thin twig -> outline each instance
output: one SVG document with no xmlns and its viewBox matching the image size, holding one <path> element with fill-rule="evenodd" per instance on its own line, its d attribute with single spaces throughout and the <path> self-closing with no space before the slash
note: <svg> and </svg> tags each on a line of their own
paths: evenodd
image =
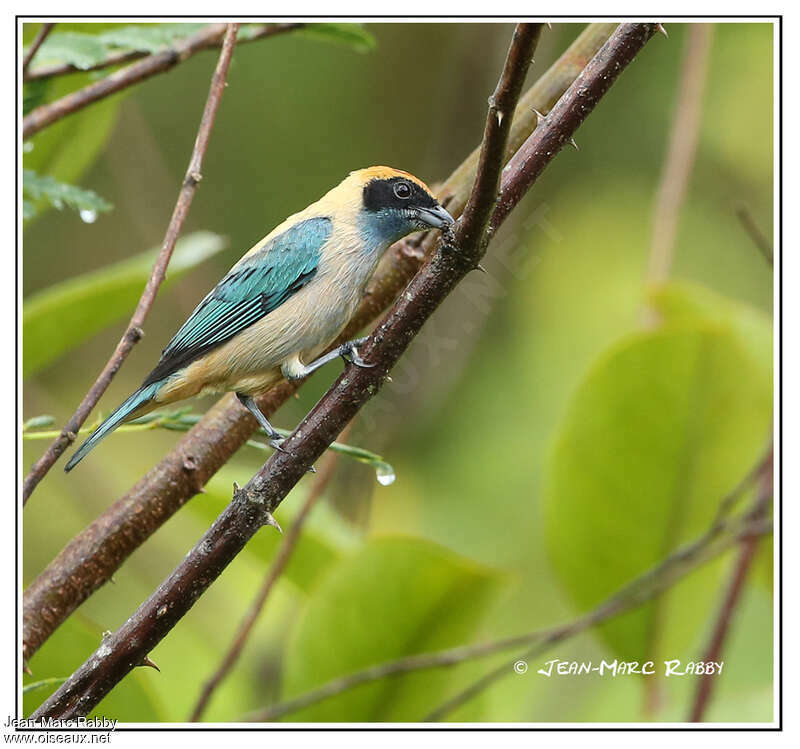
<svg viewBox="0 0 800 749">
<path fill-rule="evenodd" d="M 748 207 L 745 204 L 741 203 L 736 206 L 735 212 L 743 227 L 750 237 L 771 268 L 774 264 L 773 251 L 772 243 L 756 223 L 754 218 Z"/>
<path fill-rule="evenodd" d="M 140 50 L 116 52 L 111 54 L 104 60 L 87 68 L 78 68 L 69 63 L 60 63 L 36 68 L 27 72 L 24 76 L 25 81 L 39 80 L 76 73 L 94 72 L 130 62 L 160 53 Z M 306 23 L 288 23 L 284 24 L 266 24 L 237 40 L 238 46 L 279 33 L 304 27 Z M 199 47 L 197 51 L 218 48 L 222 45 L 222 38 L 211 39 L 205 46 Z"/>
<path fill-rule="evenodd" d="M 285 536 L 270 569 L 258 594 L 240 625 L 229 649 L 216 670 L 204 684 L 199 697 L 188 720 L 195 722 L 200 720 L 207 707 L 214 692 L 234 666 L 240 656 L 255 623 L 262 611 L 275 584 L 285 569 L 295 550 L 305 523 L 311 511 L 325 491 L 334 474 L 337 463 L 336 454 L 330 453 L 322 464 L 306 499 Z M 346 427 L 342 434 L 343 439 L 350 427 Z"/>
<path fill-rule="evenodd" d="M 158 256 L 144 290 L 126 330 L 115 350 L 98 377 L 58 437 L 36 463 L 23 482 L 23 503 L 24 505 L 37 485 L 75 438 L 75 434 L 93 409 L 132 349 L 142 336 L 142 327 L 164 278 L 174 247 L 187 215 L 199 181 L 202 177 L 201 168 L 221 97 L 225 88 L 227 74 L 236 40 L 238 24 L 229 24 L 217 66 L 213 75 L 208 96 L 199 127 L 189 165 Z"/>
<path fill-rule="evenodd" d="M 472 230 L 481 216 L 490 214 L 484 205 L 472 201 L 473 213 L 462 215 L 453 232 L 452 244 L 440 249 L 413 279 L 384 322 L 365 345 L 362 355 L 374 365 L 369 368 L 350 365 L 287 440 L 283 451 L 275 452 L 244 488 L 235 490 L 232 501 L 174 571 L 116 632 L 103 640 L 102 655 L 92 655 L 33 715 L 33 719 L 86 715 L 170 631 L 262 526 L 273 524 L 272 512 L 356 413 L 379 390 L 392 367 L 439 304 L 479 260 L 485 250 L 485 236 L 472 232 L 469 245 L 464 242 L 462 227 Z M 519 24 L 505 63 L 515 70 L 504 69 L 505 86 L 494 98 L 498 110 L 513 112 L 540 32 L 540 24 Z M 511 122 L 510 116 L 490 129 L 491 142 L 484 142 L 484 151 L 502 159 Z M 483 167 L 472 191 L 494 200 L 494 194 L 486 192 L 486 184 L 500 169 L 483 161 Z M 552 160 L 552 152 L 540 157 Z"/>
<path fill-rule="evenodd" d="M 31 63 L 39 48 L 52 31 L 56 24 L 54 23 L 43 23 L 25 54 L 22 61 L 22 69 L 23 77 L 25 76 Z"/>
<path fill-rule="evenodd" d="M 661 282 L 668 277 L 672 264 L 679 217 L 694 163 L 702 116 L 703 95 L 707 78 L 709 54 L 714 26 L 710 24 L 689 24 L 688 37 L 677 99 L 672 120 L 669 148 L 665 159 L 656 199 L 650 251 L 648 277 L 651 282 Z"/>
<path fill-rule="evenodd" d="M 147 474 L 80 533 L 75 536 L 23 593 L 23 656 L 27 661 L 82 601 L 107 582 L 129 556 L 205 485 L 208 481 L 250 437 L 257 427 L 254 417 L 229 394 L 212 407 L 200 422 Z M 509 146 L 519 147 L 535 127 L 537 120 L 533 110 L 549 110 L 614 31 L 616 24 L 590 24 L 519 101 L 509 137 Z M 398 242 L 388 252 L 387 262 L 376 273 L 358 310 L 338 342 L 355 337 L 387 309 L 437 245 L 438 239 L 431 234 Z M 480 152 L 478 148 L 444 183 L 440 193 L 452 214 L 458 218 L 469 196 Z M 281 382 L 259 399 L 259 406 L 268 419 L 295 392 L 300 383 Z"/>
<path fill-rule="evenodd" d="M 732 576 L 719 611 L 708 646 L 702 659 L 705 663 L 721 661 L 721 655 L 749 572 L 753 563 L 760 539 L 758 535 L 750 535 L 742 539 L 739 553 Z M 748 516 L 757 523 L 767 517 L 771 500 L 773 496 L 773 461 L 771 453 L 760 467 L 757 495 Z M 702 722 L 713 692 L 715 678 L 711 675 L 706 674 L 701 677 L 689 719 L 692 722 Z"/>
<path fill-rule="evenodd" d="M 246 716 L 246 720 L 256 722 L 272 721 L 328 699 L 366 683 L 419 670 L 449 667 L 527 645 L 535 645 L 535 650 L 528 651 L 527 658 L 540 654 L 557 643 L 577 635 L 654 597 L 701 565 L 711 560 L 737 543 L 743 532 L 767 533 L 770 529 L 762 524 L 763 519 L 751 518 L 752 525 L 742 523 L 741 519 L 731 520 L 688 545 L 674 552 L 655 567 L 627 584 L 591 611 L 566 624 L 491 642 L 410 656 L 373 666 L 332 680 L 310 691 Z M 505 661 L 502 666 L 490 673 L 501 676 L 512 671 Z"/>
</svg>

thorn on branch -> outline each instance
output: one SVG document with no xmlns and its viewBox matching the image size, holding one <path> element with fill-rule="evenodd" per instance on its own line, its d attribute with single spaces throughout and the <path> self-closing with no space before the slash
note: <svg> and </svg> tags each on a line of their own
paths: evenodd
<svg viewBox="0 0 800 749">
<path fill-rule="evenodd" d="M 272 527 L 276 528 L 279 533 L 283 536 L 283 532 L 281 527 L 277 521 L 272 514 L 268 512 L 266 516 L 264 524 Z"/>
<path fill-rule="evenodd" d="M 160 669 L 154 661 L 147 655 L 145 655 L 142 661 L 137 665 L 140 667 L 149 667 L 154 669 L 160 673 Z"/>
</svg>

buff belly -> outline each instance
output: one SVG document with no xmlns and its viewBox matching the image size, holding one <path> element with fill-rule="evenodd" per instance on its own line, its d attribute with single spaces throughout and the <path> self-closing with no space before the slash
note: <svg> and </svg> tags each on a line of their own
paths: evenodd
<svg viewBox="0 0 800 749">
<path fill-rule="evenodd" d="M 282 379 L 281 364 L 299 353 L 303 363 L 310 363 L 334 341 L 354 312 L 361 295 L 359 288 L 346 298 L 342 298 L 342 294 L 327 294 L 319 287 L 327 281 L 323 278 L 306 287 L 283 305 L 223 345 L 168 378 L 157 394 L 155 399 L 160 405 L 199 395 L 229 391 L 258 396 Z M 335 308 L 321 309 L 320 299 L 337 299 Z"/>
</svg>

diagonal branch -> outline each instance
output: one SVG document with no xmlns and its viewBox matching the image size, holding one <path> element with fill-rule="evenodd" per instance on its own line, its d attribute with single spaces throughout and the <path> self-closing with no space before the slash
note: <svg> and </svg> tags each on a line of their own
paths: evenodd
<svg viewBox="0 0 800 749">
<path fill-rule="evenodd" d="M 498 89 L 488 115 L 480 166 L 470 201 L 471 211 L 464 213 L 453 231 L 452 243 L 440 249 L 417 274 L 382 324 L 365 346 L 362 355 L 374 365 L 369 368 L 350 366 L 284 444 L 285 451 L 275 453 L 245 487 L 236 490 L 232 501 L 185 559 L 119 630 L 102 641 L 102 653 L 93 656 L 33 714 L 34 719 L 86 715 L 170 631 L 262 526 L 273 523 L 271 513 L 361 407 L 379 390 L 390 370 L 430 315 L 453 288 L 478 263 L 485 250 L 485 232 L 475 232 L 476 223 L 489 216 L 513 113 L 541 30 L 541 24 L 520 24 L 515 32 Z M 473 198 L 478 194 L 490 202 L 488 206 Z M 469 231 L 469 244 L 465 243 L 465 231 Z"/>
<path fill-rule="evenodd" d="M 192 497 L 247 440 L 257 428 L 255 419 L 239 405 L 234 396 L 227 395 L 208 411 L 202 421 L 177 443 L 176 447 L 121 498 L 73 539 L 28 587 L 23 595 L 23 658 L 29 659 L 66 618 L 96 590 L 106 583 L 127 558 Z M 616 24 L 591 24 L 521 98 L 512 125 L 508 145 L 515 150 L 527 139 L 538 122 L 534 110 L 549 110 L 584 68 L 616 28 Z M 387 309 L 434 248 L 437 240 L 430 234 L 418 238 L 401 241 L 388 251 L 386 260 L 372 280 L 357 312 L 344 332 L 341 340 L 351 339 Z M 443 184 L 440 192 L 453 216 L 459 216 L 468 198 L 480 154 L 478 149 Z M 260 409 L 269 418 L 295 391 L 299 385 L 282 382 L 259 400 Z"/>
<path fill-rule="evenodd" d="M 486 134 L 492 139 L 482 146 L 481 167 L 469 204 L 473 212 L 463 214 L 447 242 L 426 262 L 363 348 L 362 355 L 374 365 L 369 368 L 349 366 L 283 445 L 286 451 L 276 452 L 243 489 L 235 490 L 233 500 L 184 560 L 118 631 L 104 640 L 101 654 L 96 653 L 34 713 L 34 719 L 85 715 L 161 641 L 260 528 L 273 522 L 271 513 L 364 404 L 379 391 L 390 370 L 429 317 L 460 280 L 479 263 L 488 242 L 487 232 L 477 233 L 475 227 L 492 209 L 471 198 L 479 194 L 495 200 L 485 183 L 496 179 L 500 169 L 488 163 L 490 154 L 501 160 L 509 133 L 510 119 L 540 30 L 540 25 L 519 25 L 506 62 L 518 68 L 504 72 L 505 88 L 498 87 L 487 121 Z M 581 74 L 551 112 L 552 127 L 534 132 L 520 150 L 530 156 L 521 166 L 523 176 L 540 173 L 588 115 L 611 84 L 656 31 L 655 24 L 622 24 L 590 63 L 592 75 Z M 517 188 L 512 195 L 500 197 L 508 213 L 525 192 Z M 504 182 L 519 188 L 520 182 L 510 173 Z"/>
<path fill-rule="evenodd" d="M 55 441 L 50 445 L 44 455 L 38 460 L 24 480 L 22 496 L 24 505 L 37 485 L 73 441 L 76 433 L 109 385 L 122 364 L 134 346 L 143 336 L 142 326 L 155 300 L 156 295 L 163 280 L 177 240 L 191 205 L 198 182 L 202 179 L 201 168 L 221 97 L 225 87 L 228 70 L 236 41 L 238 24 L 229 24 L 217 66 L 213 75 L 208 96 L 199 127 L 190 161 L 160 251 L 141 297 L 126 330 L 111 357 L 86 395 Z"/>
<path fill-rule="evenodd" d="M 56 24 L 54 23 L 43 23 L 25 54 L 22 61 L 22 72 L 24 77 L 27 73 L 28 69 L 34 57 L 42 44 L 52 31 Z"/>
<path fill-rule="evenodd" d="M 219 666 L 203 686 L 189 720 L 195 722 L 200 720 L 216 690 L 238 660 L 257 619 L 261 613 L 272 590 L 292 557 L 309 514 L 325 491 L 333 476 L 337 463 L 337 454 L 328 453 L 322 466 L 306 499 L 285 536 L 261 588 L 256 598 L 242 621 L 229 649 L 225 654 Z M 343 439 L 349 427 L 342 432 Z"/>
<path fill-rule="evenodd" d="M 410 656 L 370 667 L 332 680 L 312 690 L 248 715 L 246 719 L 253 722 L 273 721 L 343 693 L 363 684 L 420 670 L 449 667 L 528 645 L 534 647 L 526 654 L 528 659 L 541 654 L 557 644 L 584 632 L 595 626 L 630 610 L 653 598 L 702 565 L 712 560 L 738 543 L 754 540 L 771 531 L 771 525 L 762 518 L 749 517 L 729 520 L 687 545 L 674 552 L 656 566 L 627 584 L 594 609 L 566 624 L 495 641 Z M 510 673 L 512 668 L 507 661 L 495 672 L 500 676 Z"/>
</svg>

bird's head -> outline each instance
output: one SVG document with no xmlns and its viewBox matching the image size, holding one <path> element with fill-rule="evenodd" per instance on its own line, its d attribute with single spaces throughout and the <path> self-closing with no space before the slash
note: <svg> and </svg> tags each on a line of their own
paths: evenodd
<svg viewBox="0 0 800 749">
<path fill-rule="evenodd" d="M 363 232 L 375 241 L 392 242 L 412 232 L 431 228 L 445 229 L 454 223 L 454 219 L 439 203 L 425 183 L 407 172 L 384 166 L 376 166 L 352 172 L 347 179 L 359 192 L 360 201 L 358 220 Z"/>
</svg>

